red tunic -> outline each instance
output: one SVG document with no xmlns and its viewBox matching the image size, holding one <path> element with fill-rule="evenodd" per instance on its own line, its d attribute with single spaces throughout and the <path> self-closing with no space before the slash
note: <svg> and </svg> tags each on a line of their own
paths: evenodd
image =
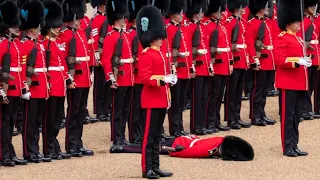
<svg viewBox="0 0 320 180">
<path fill-rule="evenodd" d="M 90 21 L 90 18 L 88 16 L 84 16 L 84 18 L 80 20 L 80 29 L 84 31 L 89 25 Z"/>
<path fill-rule="evenodd" d="M 275 86 L 278 88 L 292 90 L 309 90 L 308 83 L 308 75 L 307 68 L 304 66 L 296 65 L 300 57 L 303 57 L 303 42 L 301 38 L 294 34 L 285 32 L 282 32 L 275 41 L 274 46 L 274 50 L 276 67 L 276 71 Z"/>
</svg>

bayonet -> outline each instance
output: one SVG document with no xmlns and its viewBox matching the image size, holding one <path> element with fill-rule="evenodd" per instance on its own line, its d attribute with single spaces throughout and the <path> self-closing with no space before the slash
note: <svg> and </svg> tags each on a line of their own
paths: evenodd
<svg viewBox="0 0 320 180">
<path fill-rule="evenodd" d="M 219 6 L 218 13 L 217 12 L 217 16 L 218 22 L 220 20 L 221 16 L 221 6 Z"/>
<path fill-rule="evenodd" d="M 316 5 L 313 12 L 313 16 L 315 17 L 317 13 L 318 5 L 317 3 Z"/>
<path fill-rule="evenodd" d="M 242 4 L 239 9 L 238 16 L 241 20 L 242 17 L 242 8 L 243 10 L 242 6 Z"/>
<path fill-rule="evenodd" d="M 264 14 L 267 16 L 269 13 L 268 9 L 269 5 L 269 2 L 267 2 L 264 9 Z"/>
<path fill-rule="evenodd" d="M 306 56 L 306 44 L 305 39 L 306 41 L 305 35 L 305 31 L 304 27 L 305 29 L 304 18 L 304 9 L 303 0 L 300 0 L 300 5 L 301 15 L 302 23 L 301 21 L 302 30 L 301 28 L 302 33 L 303 43 L 303 54 L 305 58 Z"/>
<path fill-rule="evenodd" d="M 36 35 L 35 39 L 34 46 L 36 46 L 38 42 L 38 37 L 39 39 L 41 25 L 39 23 L 38 29 L 37 27 Z"/>
</svg>

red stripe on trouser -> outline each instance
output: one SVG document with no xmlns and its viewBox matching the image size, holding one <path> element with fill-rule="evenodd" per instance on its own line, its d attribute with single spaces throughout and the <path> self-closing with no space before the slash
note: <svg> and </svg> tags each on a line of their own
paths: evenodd
<svg viewBox="0 0 320 180">
<path fill-rule="evenodd" d="M 285 139 L 284 135 L 285 137 L 285 127 L 286 111 L 286 104 L 285 106 L 286 102 L 286 93 L 284 89 L 281 90 L 282 92 L 281 96 L 282 94 L 281 107 L 282 107 L 281 114 L 281 135 L 282 147 L 284 153 L 285 151 L 285 145 L 284 143 Z"/>
<path fill-rule="evenodd" d="M 254 71 L 254 89 L 253 89 L 251 97 L 252 97 L 251 100 L 251 119 L 252 119 L 256 118 L 254 116 L 254 98 L 255 100 L 254 96 L 255 98 L 256 84 L 257 84 L 256 81 L 257 77 L 256 79 L 256 73 L 258 72 Z"/>
<path fill-rule="evenodd" d="M 65 144 L 65 149 L 68 150 L 68 132 L 69 134 L 68 129 L 68 125 L 70 121 L 70 115 L 72 108 L 72 95 L 71 90 L 67 90 L 69 91 L 69 95 L 68 97 L 69 101 L 68 106 L 69 109 L 67 117 L 69 118 L 66 118 L 66 129 L 65 127 L 66 131 Z"/>
<path fill-rule="evenodd" d="M 112 112 L 111 127 L 111 141 L 115 140 L 114 139 L 114 108 L 115 104 L 114 100 L 115 96 L 115 89 L 113 89 L 112 100 Z"/>
<path fill-rule="evenodd" d="M 145 129 L 143 138 L 142 149 L 142 158 L 141 160 L 142 170 L 145 174 L 146 170 L 146 146 L 148 142 L 148 138 L 150 125 L 151 117 L 151 109 L 147 109 L 146 116 Z"/>
<path fill-rule="evenodd" d="M 28 115 L 28 102 L 26 102 L 26 106 L 25 117 L 25 123 L 23 135 L 24 134 L 23 140 L 24 141 L 23 143 L 24 145 L 23 150 L 24 148 L 24 153 L 26 157 L 28 156 L 27 145 L 27 131 Z"/>
</svg>

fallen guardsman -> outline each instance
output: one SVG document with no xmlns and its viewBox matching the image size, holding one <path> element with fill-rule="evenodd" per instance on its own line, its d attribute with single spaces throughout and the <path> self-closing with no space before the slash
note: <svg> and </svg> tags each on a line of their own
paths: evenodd
<svg viewBox="0 0 320 180">
<path fill-rule="evenodd" d="M 171 139 L 163 139 L 161 143 L 161 154 L 165 154 L 169 155 L 173 157 L 188 158 L 213 158 L 225 160 L 242 161 L 251 161 L 254 157 L 254 151 L 251 145 L 245 140 L 235 136 L 215 137 L 208 138 L 202 139 L 194 135 L 187 136 L 182 136 L 177 138 Z M 114 146 L 110 149 L 110 153 L 141 153 L 141 146 L 134 144 L 129 144 L 127 145 Z"/>
</svg>

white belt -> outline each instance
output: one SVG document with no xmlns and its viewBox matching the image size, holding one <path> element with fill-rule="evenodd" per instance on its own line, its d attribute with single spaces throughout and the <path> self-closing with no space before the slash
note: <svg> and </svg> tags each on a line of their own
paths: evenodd
<svg viewBox="0 0 320 180">
<path fill-rule="evenodd" d="M 246 49 L 247 47 L 247 45 L 245 44 L 237 44 L 236 47 L 240 49 Z"/>
<path fill-rule="evenodd" d="M 273 46 L 271 45 L 269 46 L 262 47 L 264 48 L 262 49 L 269 50 L 273 50 Z"/>
<path fill-rule="evenodd" d="M 190 143 L 189 147 L 193 147 L 193 145 L 198 141 L 202 139 L 196 139 L 194 140 Z"/>
<path fill-rule="evenodd" d="M 88 44 L 93 44 L 95 42 L 94 39 L 92 39 L 92 38 L 88 40 Z"/>
<path fill-rule="evenodd" d="M 90 56 L 85 56 L 87 57 L 76 57 L 76 61 L 89 61 L 90 60 Z"/>
<path fill-rule="evenodd" d="M 180 52 L 178 53 L 182 56 L 188 57 L 190 54 L 190 52 Z"/>
<path fill-rule="evenodd" d="M 34 72 L 47 72 L 47 68 L 34 68 Z"/>
<path fill-rule="evenodd" d="M 197 53 L 205 55 L 203 54 L 207 54 L 207 49 L 199 49 L 198 48 Z"/>
<path fill-rule="evenodd" d="M 64 70 L 64 66 L 50 66 L 48 69 L 48 71 L 63 71 Z"/>
<path fill-rule="evenodd" d="M 120 59 L 120 63 L 133 63 L 134 62 L 133 58 L 130 58 L 126 59 Z"/>
<path fill-rule="evenodd" d="M 10 67 L 10 71 L 13 72 L 21 72 L 22 70 L 22 68 L 20 67 Z"/>
<path fill-rule="evenodd" d="M 310 44 L 314 44 L 315 45 L 319 44 L 319 41 L 317 40 L 312 40 L 311 39 Z"/>
<path fill-rule="evenodd" d="M 166 53 L 166 57 L 171 57 L 172 56 L 171 53 Z"/>
<path fill-rule="evenodd" d="M 230 50 L 230 48 L 217 48 L 216 50 L 219 52 L 229 52 Z"/>
</svg>

